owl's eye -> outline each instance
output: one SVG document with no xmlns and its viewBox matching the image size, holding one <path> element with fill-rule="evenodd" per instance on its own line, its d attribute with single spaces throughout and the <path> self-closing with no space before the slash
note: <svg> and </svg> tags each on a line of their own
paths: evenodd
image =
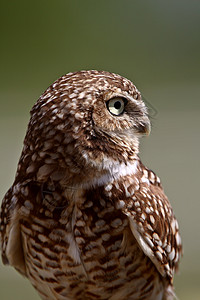
<svg viewBox="0 0 200 300">
<path fill-rule="evenodd" d="M 107 108 L 111 114 L 118 116 L 122 114 L 124 111 L 125 105 L 127 104 L 127 100 L 124 98 L 116 97 L 111 99 L 105 104 L 107 104 Z"/>
</svg>

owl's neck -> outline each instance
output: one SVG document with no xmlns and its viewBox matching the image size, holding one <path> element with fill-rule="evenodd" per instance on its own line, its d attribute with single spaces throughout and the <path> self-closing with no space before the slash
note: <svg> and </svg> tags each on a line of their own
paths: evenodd
<svg viewBox="0 0 200 300">
<path fill-rule="evenodd" d="M 87 189 L 93 187 L 102 186 L 120 178 L 121 177 L 128 175 L 136 174 L 137 170 L 138 170 L 139 158 L 136 159 L 125 163 L 123 162 L 112 162 L 112 163 L 108 161 L 104 162 L 104 163 L 101 170 L 96 170 L 93 175 L 88 181 L 82 182 L 82 187 Z"/>
</svg>

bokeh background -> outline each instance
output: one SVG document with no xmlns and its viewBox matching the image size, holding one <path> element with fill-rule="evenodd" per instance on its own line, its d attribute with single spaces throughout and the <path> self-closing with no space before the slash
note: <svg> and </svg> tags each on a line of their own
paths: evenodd
<svg viewBox="0 0 200 300">
<path fill-rule="evenodd" d="M 170 0 L 166 1 L 100 0 L 102 1 L 84 0 L 75 1 L 59 0 L 10 1 L 1 2 L 0 17 L 0 28 L 1 32 L 0 45 L 0 193 L 1 200 L 13 181 L 22 146 L 31 107 L 43 91 L 56 79 L 66 73 L 83 69 L 92 69 L 105 70 L 118 73 L 132 80 L 142 92 L 149 106 L 152 123 L 152 134 L 141 141 L 141 157 L 144 163 L 155 171 L 161 178 L 180 225 L 184 247 L 184 254 L 180 268 L 180 274 L 176 276 L 175 282 L 177 297 L 182 300 L 190 299 L 195 300 L 200 299 L 200 200 L 199 195 L 200 175 L 200 132 L 200 88 L 199 84 L 200 74 L 200 1 Z M 38 300 L 38 296 L 27 280 L 18 275 L 16 271 L 9 267 L 5 267 L 0 263 L 0 300 Z"/>
</svg>

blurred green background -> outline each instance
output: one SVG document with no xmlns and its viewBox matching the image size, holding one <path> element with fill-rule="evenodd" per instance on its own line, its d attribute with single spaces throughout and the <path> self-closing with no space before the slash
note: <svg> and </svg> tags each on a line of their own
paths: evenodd
<svg viewBox="0 0 200 300">
<path fill-rule="evenodd" d="M 31 107 L 40 95 L 55 79 L 66 73 L 83 69 L 92 69 L 105 70 L 118 73 L 132 80 L 141 91 L 153 108 L 150 112 L 152 119 L 152 134 L 141 142 L 141 155 L 143 162 L 160 176 L 179 222 L 184 246 L 184 255 L 180 268 L 180 274 L 176 276 L 175 282 L 177 297 L 182 300 L 190 299 L 195 300 L 200 299 L 200 200 L 199 195 L 200 139 L 200 88 L 199 84 L 200 74 L 200 1 L 171 0 L 165 1 L 130 1 L 107 0 L 95 1 L 90 0 L 78 1 L 57 0 L 11 1 L 1 2 L 0 21 L 1 34 L 0 47 L 0 154 L 0 193 L 1 199 L 13 181 L 22 146 Z M 4 266 L 0 263 L 0 300 L 38 300 L 38 296 L 26 279 L 22 278 L 14 269 Z"/>
</svg>

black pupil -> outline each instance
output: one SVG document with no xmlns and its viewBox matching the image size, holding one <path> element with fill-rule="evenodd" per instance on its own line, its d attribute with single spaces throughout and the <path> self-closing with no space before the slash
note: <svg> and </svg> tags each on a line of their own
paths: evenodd
<svg viewBox="0 0 200 300">
<path fill-rule="evenodd" d="M 116 101 L 114 104 L 115 109 L 120 109 L 122 105 L 120 101 Z"/>
</svg>

